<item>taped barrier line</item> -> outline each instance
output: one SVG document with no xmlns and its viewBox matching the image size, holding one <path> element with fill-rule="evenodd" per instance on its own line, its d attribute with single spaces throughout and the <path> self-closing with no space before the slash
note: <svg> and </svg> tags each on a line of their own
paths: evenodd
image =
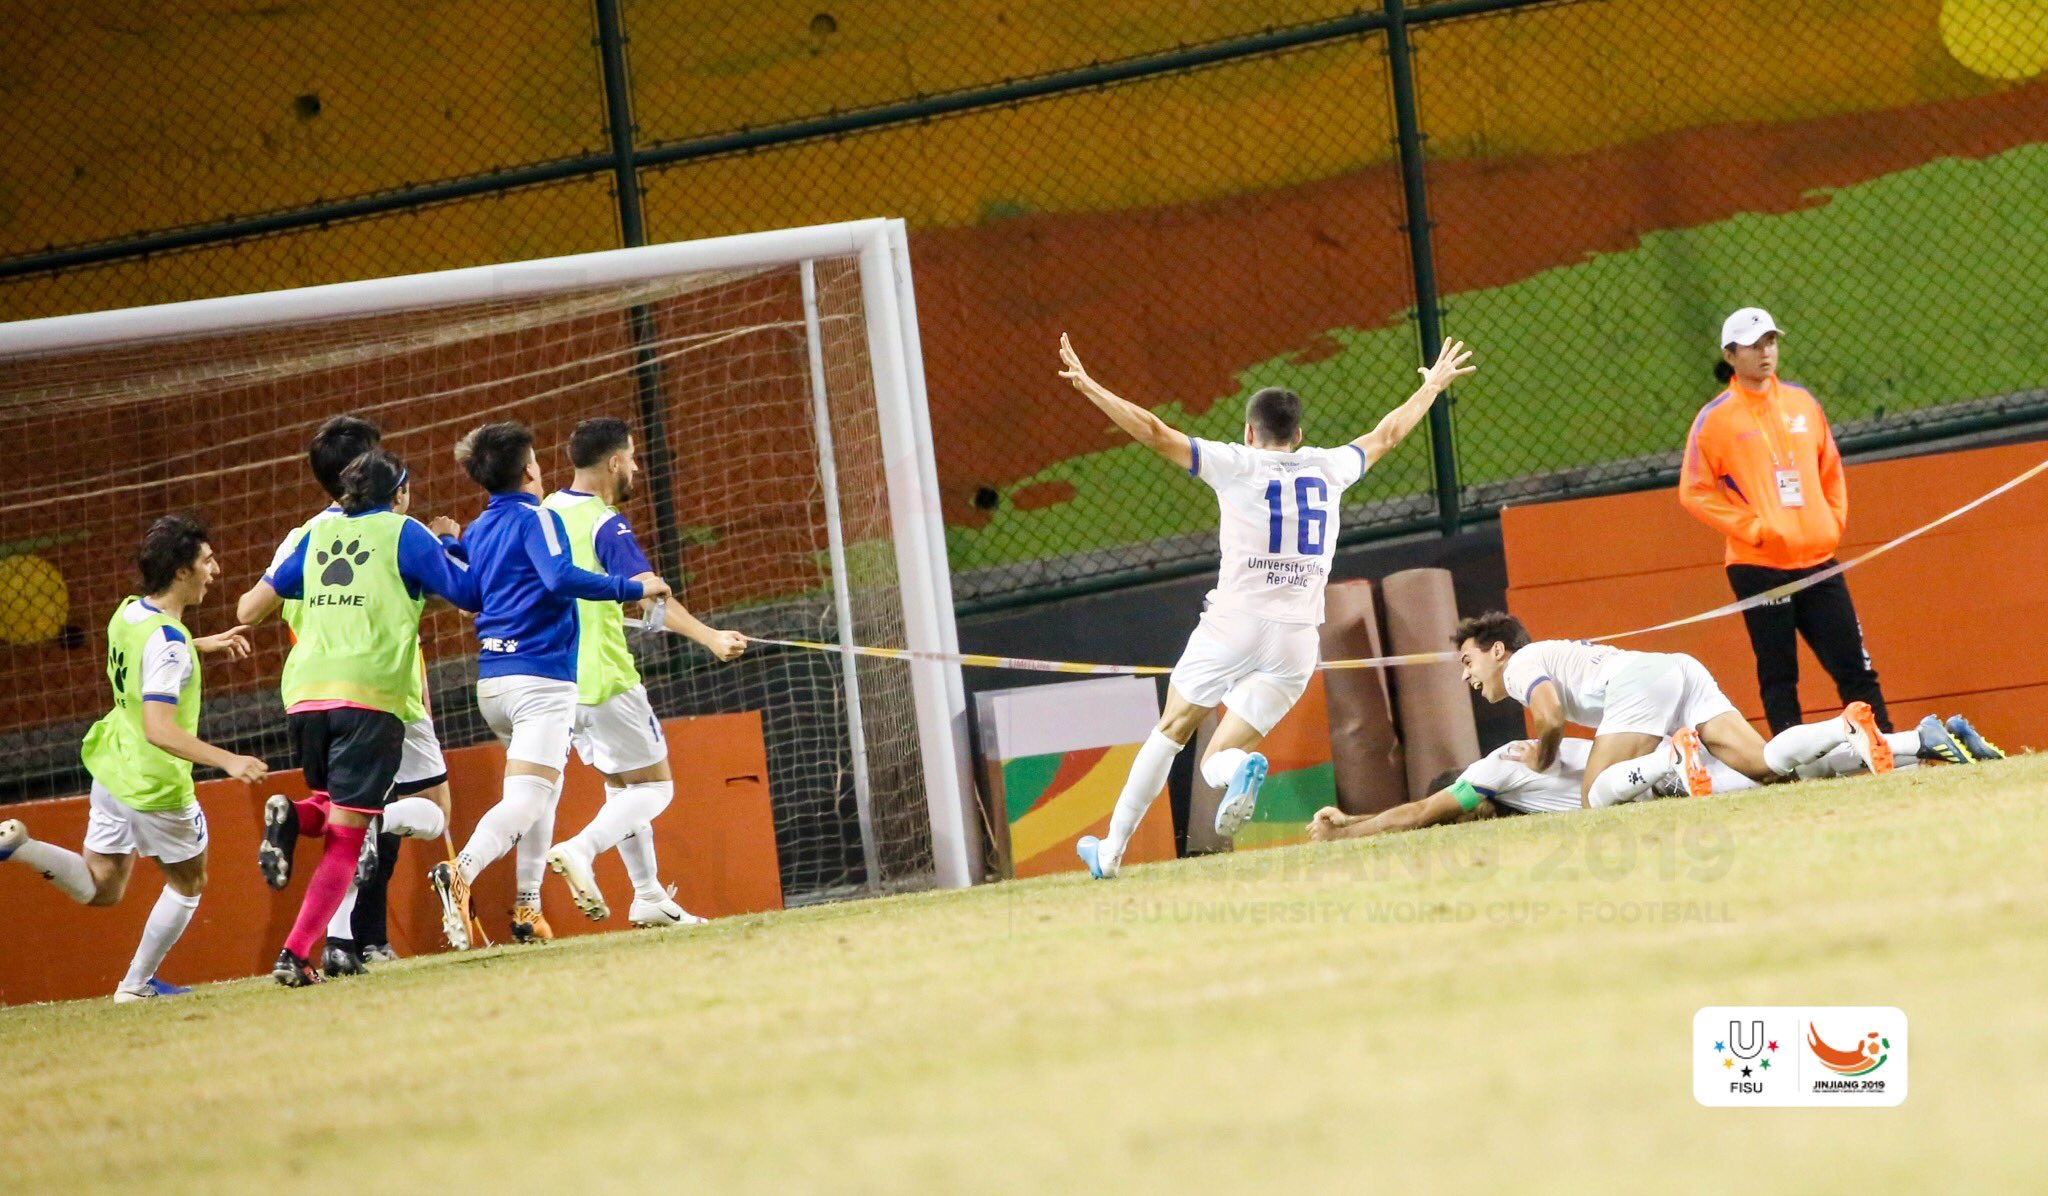
<svg viewBox="0 0 2048 1196">
<path fill-rule="evenodd" d="M 1790 596 L 1848 572 L 1978 508 L 2048 471 L 2047 458 L 2015 477 L 1954 510 L 1855 557 L 1789 583 L 1700 613 L 1638 629 L 1593 637 L 1590 642 L 1605 643 L 1731 616 Z M 1086 675 L 1164 675 L 1172 672 L 1172 666 L 1120 665 L 1046 660 L 978 654 L 956 654 L 749 636 L 749 642 L 812 651 L 852 654 L 883 659 L 916 660 L 976 667 Z M 1317 667 L 1327 671 L 1457 662 L 1457 653 L 1446 651 L 1325 661 Z"/>
</svg>

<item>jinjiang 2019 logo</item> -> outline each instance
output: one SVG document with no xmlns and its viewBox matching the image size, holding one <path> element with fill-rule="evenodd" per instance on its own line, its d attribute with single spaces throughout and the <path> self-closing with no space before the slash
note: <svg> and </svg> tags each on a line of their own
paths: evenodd
<svg viewBox="0 0 2048 1196">
<path fill-rule="evenodd" d="M 1697 1012 L 1693 1025 L 1694 1090 L 1699 1104 L 1715 1107 L 1866 1107 L 1899 1105 L 1907 1091 L 1907 1022 L 1904 1012 L 1893 1007 L 1707 1007 Z"/>
</svg>

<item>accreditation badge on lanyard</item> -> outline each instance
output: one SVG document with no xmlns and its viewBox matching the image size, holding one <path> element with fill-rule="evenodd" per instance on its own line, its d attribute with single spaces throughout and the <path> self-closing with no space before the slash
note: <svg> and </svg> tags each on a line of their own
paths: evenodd
<svg viewBox="0 0 2048 1196">
<path fill-rule="evenodd" d="M 1776 378 L 1770 381 L 1770 392 L 1767 400 L 1768 414 L 1757 418 L 1755 411 L 1751 412 L 1772 456 L 1776 486 L 1781 508 L 1798 509 L 1804 506 L 1803 483 L 1797 464 L 1797 443 L 1788 443 L 1782 451 L 1773 427 L 1785 427 L 1786 423 L 1778 395 Z M 1791 430 L 1788 426 L 1784 431 L 1789 441 Z"/>
<path fill-rule="evenodd" d="M 1798 470 L 1780 468 L 1775 473 L 1778 495 L 1781 505 L 1785 508 L 1792 509 L 1801 508 L 1804 504 L 1802 480 Z"/>
</svg>

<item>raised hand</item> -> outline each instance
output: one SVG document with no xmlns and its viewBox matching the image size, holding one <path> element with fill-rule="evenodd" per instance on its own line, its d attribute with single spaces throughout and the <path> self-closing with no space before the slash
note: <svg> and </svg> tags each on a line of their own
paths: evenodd
<svg viewBox="0 0 2048 1196">
<path fill-rule="evenodd" d="M 1471 360 L 1472 352 L 1463 342 L 1454 339 L 1443 342 L 1436 362 L 1429 367 L 1419 367 L 1418 372 L 1422 375 L 1424 387 L 1439 393 L 1448 388 L 1455 379 L 1474 373 L 1477 366 L 1466 364 Z"/>
<path fill-rule="evenodd" d="M 437 515 L 428 522 L 428 528 L 437 538 L 446 537 L 459 538 L 461 534 L 461 525 L 456 520 L 444 515 Z"/>
<path fill-rule="evenodd" d="M 211 636 L 194 638 L 193 643 L 203 655 L 224 654 L 231 660 L 242 660 L 251 654 L 252 648 L 248 635 L 252 629 L 247 625 L 238 625 L 228 631 Z"/>
<path fill-rule="evenodd" d="M 1067 334 L 1061 333 L 1059 354 L 1065 367 L 1059 372 L 1059 376 L 1066 379 L 1084 393 L 1090 388 L 1097 385 L 1087 373 L 1071 343 Z"/>
</svg>

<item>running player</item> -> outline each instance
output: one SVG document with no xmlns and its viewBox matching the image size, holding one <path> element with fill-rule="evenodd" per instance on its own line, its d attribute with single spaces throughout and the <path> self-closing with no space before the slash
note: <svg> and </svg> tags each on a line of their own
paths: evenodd
<svg viewBox="0 0 2048 1196">
<path fill-rule="evenodd" d="M 189 515 L 169 515 L 156 520 L 144 537 L 137 558 L 144 596 L 123 599 L 109 622 L 107 668 L 115 707 L 88 731 L 80 753 L 91 778 L 89 817 L 81 854 L 30 838 L 21 820 L 0 821 L 0 861 L 12 859 L 35 870 L 74 901 L 91 906 L 113 906 L 123 898 L 137 854 L 153 857 L 166 882 L 144 925 L 142 938 L 113 997 L 117 1003 L 188 992 L 156 978 L 155 971 L 188 926 L 206 885 L 207 825 L 191 778 L 194 763 L 216 768 L 253 786 L 268 776 L 264 761 L 224 750 L 197 738 L 202 677 L 193 650 L 242 660 L 251 651 L 244 626 L 210 637 L 191 637 L 182 619 L 202 599 L 220 571 L 204 525 Z"/>
<path fill-rule="evenodd" d="M 1847 744 L 1869 772 L 1884 773 L 1894 768 L 1894 753 L 1866 702 L 1851 703 L 1840 717 L 1786 729 L 1768 742 L 1739 714 L 1701 663 L 1689 655 L 1635 652 L 1581 641 L 1532 641 L 1521 623 L 1506 613 L 1494 612 L 1461 621 L 1453 635 L 1467 683 L 1492 703 L 1511 697 L 1529 709 L 1536 733 L 1538 771 L 1554 764 L 1567 722 L 1596 728 L 1581 789 L 1584 804 L 1596 808 L 1638 799 L 1659 782 L 1676 778 L 1695 796 L 1712 791 L 1703 756 L 1708 752 L 1758 784 L 1794 777 L 1799 770 Z"/>
<path fill-rule="evenodd" d="M 281 687 L 293 738 L 309 789 L 330 796 L 326 807 L 302 805 L 294 811 L 301 829 L 317 818 L 324 845 L 295 922 L 272 970 L 275 980 L 292 988 L 322 980 L 308 958 L 324 937 L 355 873 L 370 822 L 386 808 L 403 751 L 406 719 L 422 709 L 419 619 L 430 594 L 469 611 L 480 606 L 475 582 L 426 527 L 404 515 L 410 501 L 407 470 L 387 451 L 373 448 L 345 467 L 340 516 L 316 522 L 262 581 L 272 595 L 301 602 L 294 627 L 298 635 L 285 664 Z M 266 835 L 276 828 L 269 821 L 283 803 L 274 799 L 266 808 Z"/>
<path fill-rule="evenodd" d="M 1309 825 L 1310 838 L 1321 841 L 1356 838 L 1447 823 L 1473 811 L 1486 801 L 1522 814 L 1580 811 L 1585 769 L 1592 750 L 1592 740 L 1566 737 L 1558 745 L 1554 765 L 1541 772 L 1532 766 L 1539 745 L 1523 739 L 1502 746 L 1466 768 L 1437 779 L 1430 796 L 1368 816 L 1349 815 L 1332 806 L 1319 810 Z M 1928 715 L 1915 730 L 1888 734 L 1897 770 L 1924 762 L 1971 763 L 1975 761 L 1937 717 Z M 1853 748 L 1846 744 L 1796 772 L 1801 779 L 1855 775 L 1865 770 Z M 1715 795 L 1758 788 L 1757 783 L 1709 754 L 1703 760 Z M 1655 786 L 1649 796 L 1669 798 L 1687 793 L 1675 776 Z"/>
<path fill-rule="evenodd" d="M 446 767 L 427 701 L 423 678 L 418 711 L 407 709 L 405 739 L 391 799 L 367 836 L 356 877 L 330 925 L 322 965 L 328 977 L 361 973 L 365 963 L 395 960 L 388 938 L 386 895 L 402 838 L 437 839 L 445 833 L 451 800 Z M 335 501 L 286 536 L 273 557 L 273 569 L 294 551 L 316 522 L 341 517 L 342 471 L 382 441 L 376 424 L 356 416 L 340 415 L 324 420 L 308 444 L 307 461 L 316 481 Z M 282 889 L 289 883 L 294 841 L 301 835 L 318 836 L 323 831 L 329 794 L 314 791 L 300 804 L 276 795 L 266 804 L 264 844 L 259 847 L 259 864 L 270 887 Z M 260 580 L 238 601 L 238 619 L 253 626 L 280 612 L 287 625 L 295 627 L 300 603 L 282 600 Z"/>
<path fill-rule="evenodd" d="M 1219 581 L 1170 679 L 1165 712 L 1138 754 L 1112 814 L 1107 837 L 1083 836 L 1076 851 L 1096 879 L 1115 877 L 1130 837 L 1166 781 L 1172 762 L 1204 717 L 1221 702 L 1229 707 L 1200 764 L 1204 778 L 1226 790 L 1216 813 L 1216 831 L 1232 835 L 1251 816 L 1268 761 L 1254 749 L 1305 690 L 1318 661 L 1325 586 L 1338 536 L 1338 497 L 1418 425 L 1437 396 L 1456 379 L 1473 372 L 1469 351 L 1456 340 L 1446 343 L 1434 364 L 1421 369 L 1422 385 L 1369 432 L 1336 449 L 1302 449 L 1302 402 L 1293 392 L 1267 387 L 1250 397 L 1242 445 L 1192 439 L 1091 379 L 1064 334 L 1060 346 L 1065 378 L 1131 437 L 1212 486 L 1221 511 Z"/>
<path fill-rule="evenodd" d="M 578 699 L 573 741 L 581 758 L 606 777 L 606 804 L 583 832 L 549 850 L 553 809 L 519 846 L 523 863 L 531 842 L 542 848 L 547 867 L 564 877 L 579 908 L 596 921 L 610 913 L 595 883 L 592 863 L 606 848 L 617 846 L 635 893 L 628 919 L 636 926 L 656 927 L 695 924 L 704 920 L 683 909 L 659 882 L 650 821 L 673 800 L 673 784 L 665 740 L 625 639 L 622 608 L 617 603 L 578 601 Z M 619 508 L 632 497 L 638 473 L 630 427 L 620 419 L 598 418 L 581 422 L 572 433 L 569 452 L 576 471 L 572 487 L 552 493 L 542 504 L 560 515 L 566 528 L 575 565 L 615 577 L 647 579 L 656 575 Z M 723 661 L 735 660 L 746 648 L 743 634 L 708 628 L 675 601 L 661 603 L 664 626 L 695 641 Z"/>
<path fill-rule="evenodd" d="M 491 496 L 485 511 L 464 531 L 458 546 L 470 563 L 483 604 L 475 626 L 480 641 L 478 704 L 490 728 L 506 745 L 506 770 L 501 800 L 484 815 L 454 862 L 435 865 L 428 877 L 441 901 L 444 935 L 455 950 L 468 949 L 469 887 L 481 870 L 506 853 L 553 804 L 577 716 L 578 599 L 616 603 L 667 597 L 670 588 L 659 577 L 616 578 L 577 567 L 570 554 L 568 530 L 560 514 L 541 507 L 542 483 L 531 431 L 517 423 L 499 421 L 473 430 L 457 444 L 456 459 Z"/>
</svg>

